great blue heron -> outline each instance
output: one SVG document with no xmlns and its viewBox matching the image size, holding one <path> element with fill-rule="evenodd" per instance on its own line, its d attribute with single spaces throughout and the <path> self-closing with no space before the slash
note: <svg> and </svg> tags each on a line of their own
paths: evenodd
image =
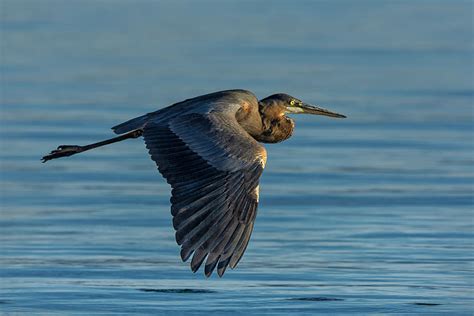
<svg viewBox="0 0 474 316">
<path fill-rule="evenodd" d="M 276 143 L 288 139 L 292 134 L 295 122 L 284 114 L 291 113 L 303 113 L 342 118 L 346 116 L 307 104 L 287 94 L 275 94 L 259 101 L 251 92 L 243 90 L 229 90 L 212 93 L 186 100 L 130 120 L 112 128 L 115 133 L 122 135 L 104 141 L 83 146 L 71 145 L 63 145 L 42 158 L 43 162 L 53 159 L 72 155 L 122 140 L 143 136 L 152 159 L 156 162 L 158 169 L 172 187 L 171 210 L 177 243 L 181 246 L 181 257 L 184 262 L 194 253 L 191 263 L 191 271 L 196 272 L 206 258 L 205 275 L 210 276 L 217 265 L 218 276 L 222 276 L 228 266 L 235 268 L 245 251 L 253 229 L 259 198 L 259 179 L 265 166 L 267 157 L 265 148 L 260 143 Z"/>
</svg>

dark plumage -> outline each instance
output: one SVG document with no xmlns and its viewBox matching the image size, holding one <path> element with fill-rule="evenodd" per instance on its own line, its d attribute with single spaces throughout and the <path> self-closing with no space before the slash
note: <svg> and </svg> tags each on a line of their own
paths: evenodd
<svg viewBox="0 0 474 316">
<path fill-rule="evenodd" d="M 181 246 L 181 257 L 184 262 L 192 256 L 191 268 L 194 273 L 205 262 L 204 268 L 206 276 L 210 276 L 215 267 L 221 277 L 228 266 L 235 268 L 247 247 L 253 228 L 258 206 L 259 188 L 258 183 L 266 162 L 266 150 L 260 143 L 276 143 L 291 137 L 294 127 L 294 121 L 284 114 L 289 113 L 304 113 L 340 117 L 345 116 L 306 104 L 299 100 L 286 94 L 275 94 L 259 101 L 251 92 L 243 90 L 229 90 L 209 94 L 186 100 L 133 119 L 113 127 L 114 132 L 122 136 L 85 146 L 63 145 L 42 158 L 44 162 L 56 158 L 68 156 L 129 138 L 144 137 L 147 148 L 158 169 L 172 187 L 171 210 L 177 243 Z"/>
</svg>

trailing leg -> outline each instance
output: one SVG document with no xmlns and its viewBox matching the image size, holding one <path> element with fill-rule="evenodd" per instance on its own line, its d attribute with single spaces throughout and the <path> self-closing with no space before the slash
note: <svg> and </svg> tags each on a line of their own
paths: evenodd
<svg viewBox="0 0 474 316">
<path fill-rule="evenodd" d="M 144 130 L 138 129 L 124 134 L 114 138 L 109 139 L 99 142 L 87 145 L 82 146 L 74 145 L 61 145 L 55 150 L 51 151 L 51 153 L 43 157 L 42 160 L 43 163 L 49 160 L 69 156 L 89 150 L 107 145 L 113 143 L 125 140 L 125 139 L 136 138 L 142 136 Z"/>
</svg>

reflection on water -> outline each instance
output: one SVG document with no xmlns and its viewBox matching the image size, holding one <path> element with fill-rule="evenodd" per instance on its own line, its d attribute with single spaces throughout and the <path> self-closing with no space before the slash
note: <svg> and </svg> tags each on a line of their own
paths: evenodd
<svg viewBox="0 0 474 316">
<path fill-rule="evenodd" d="M 252 3 L 230 2 L 97 2 L 41 2 L 8 0 L 1 2 L 1 159 L 0 310 L 9 313 L 180 313 L 237 312 L 262 314 L 367 313 L 472 313 L 473 277 L 473 119 L 471 2 L 372 2 L 292 2 Z M 229 88 L 247 88 L 261 97 L 283 91 L 347 115 L 347 120 L 296 116 L 296 134 L 284 143 L 267 146 L 269 160 L 261 182 L 261 202 L 252 241 L 238 268 L 221 279 L 191 273 L 187 264 L 181 264 L 169 213 L 169 187 L 157 172 L 141 141 L 128 141 L 67 159 L 41 164 L 40 157 L 59 144 L 93 142 L 112 135 L 108 128 L 130 118 L 192 96 Z"/>
</svg>

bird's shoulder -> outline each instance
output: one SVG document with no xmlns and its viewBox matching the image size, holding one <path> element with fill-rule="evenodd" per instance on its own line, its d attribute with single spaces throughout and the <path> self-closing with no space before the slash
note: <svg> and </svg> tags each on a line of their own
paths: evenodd
<svg viewBox="0 0 474 316">
<path fill-rule="evenodd" d="M 251 92 L 247 90 L 241 89 L 233 89 L 231 90 L 227 90 L 219 91 L 208 94 L 203 95 L 188 99 L 179 103 L 229 103 L 229 104 L 234 103 L 238 104 L 245 101 L 259 104 L 256 96 Z"/>
<path fill-rule="evenodd" d="M 247 90 L 239 89 L 235 89 L 233 90 L 225 90 L 199 96 L 184 100 L 173 104 L 157 111 L 153 113 L 152 117 L 161 120 L 168 120 L 181 115 L 186 115 L 192 113 L 207 114 L 212 112 L 216 112 L 234 114 L 241 108 L 248 109 L 246 108 L 258 107 L 258 99 L 253 93 Z"/>
</svg>

